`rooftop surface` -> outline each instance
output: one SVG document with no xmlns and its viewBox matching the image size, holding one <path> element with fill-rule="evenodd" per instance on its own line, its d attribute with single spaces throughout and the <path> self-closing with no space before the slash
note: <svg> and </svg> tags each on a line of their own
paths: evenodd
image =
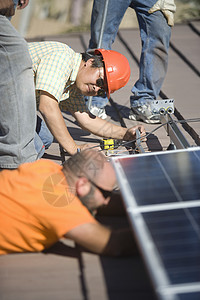
<svg viewBox="0 0 200 300">
<path fill-rule="evenodd" d="M 117 300 L 126 299 L 147 300 L 156 299 L 147 273 L 141 257 L 109 258 L 85 252 L 72 242 L 61 240 L 52 248 L 44 253 L 16 254 L 0 257 L 0 292 L 2 300 L 37 300 L 46 299 L 51 300 L 55 299 L 62 300 L 66 299 L 75 300 L 83 299 L 88 300 L 98 299 Z M 167 75 L 162 88 L 161 98 L 174 98 L 176 109 L 174 119 L 186 119 L 186 126 L 179 125 L 180 129 L 188 140 L 191 146 L 200 145 L 200 122 L 192 122 L 188 119 L 200 118 L 199 80 L 200 70 L 199 50 L 200 42 L 199 38 L 200 30 L 200 21 L 196 21 L 183 25 L 176 25 L 172 30 L 169 54 L 169 63 Z M 139 124 L 128 119 L 129 107 L 129 99 L 133 83 L 137 80 L 139 74 L 138 63 L 141 49 L 139 33 L 138 29 L 121 29 L 113 46 L 113 50 L 121 52 L 128 58 L 131 68 L 131 77 L 129 82 L 124 88 L 113 94 L 110 103 L 106 108 L 109 121 L 129 127 Z M 144 146 L 145 151 L 166 151 L 171 142 L 163 126 L 156 130 L 158 126 L 144 124 L 149 136 Z M 64 42 L 78 52 L 82 52 L 86 50 L 90 36 L 89 32 L 55 36 L 39 37 L 33 41 L 50 40 Z M 98 144 L 100 139 L 87 132 L 83 131 L 69 114 L 63 114 L 67 126 L 77 143 L 84 143 L 88 142 Z M 121 214 L 116 216 L 99 216 L 100 221 L 116 228 L 123 227 L 129 224 L 126 215 Z M 53 160 L 61 165 L 61 157 L 58 143 L 55 140 L 51 147 L 46 151 L 45 158 Z"/>
</svg>

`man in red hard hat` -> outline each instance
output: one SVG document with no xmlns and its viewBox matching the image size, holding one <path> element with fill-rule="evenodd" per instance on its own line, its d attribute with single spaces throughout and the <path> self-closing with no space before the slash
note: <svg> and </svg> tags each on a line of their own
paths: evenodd
<svg viewBox="0 0 200 300">
<path fill-rule="evenodd" d="M 37 130 L 37 138 L 35 142 L 37 152 L 43 155 L 44 147 L 48 148 L 52 141 L 54 136 L 61 146 L 71 155 L 82 149 L 87 148 L 87 144 L 77 145 L 69 133 L 60 110 L 68 111 L 73 115 L 82 128 L 98 136 L 123 140 L 131 140 L 135 138 L 135 130 L 139 129 L 143 135 L 145 132 L 144 127 L 139 125 L 128 129 L 103 120 L 90 114 L 86 106 L 84 96 L 108 95 L 125 86 L 129 79 L 130 75 L 130 67 L 127 59 L 120 53 L 111 50 L 97 49 L 91 52 L 77 53 L 65 44 L 57 42 L 37 42 L 33 43 L 29 43 L 29 51 L 32 59 L 38 108 L 42 115 L 46 124 L 41 120 L 38 119 Z"/>
<path fill-rule="evenodd" d="M 96 55 L 101 55 L 103 59 L 104 67 L 104 75 L 106 86 L 106 93 L 108 98 L 110 97 L 110 93 L 112 93 L 126 85 L 129 80 L 131 71 L 130 72 L 130 67 L 128 61 L 125 56 L 124 56 L 118 52 L 111 50 L 100 49 L 96 49 L 95 52 Z"/>
</svg>

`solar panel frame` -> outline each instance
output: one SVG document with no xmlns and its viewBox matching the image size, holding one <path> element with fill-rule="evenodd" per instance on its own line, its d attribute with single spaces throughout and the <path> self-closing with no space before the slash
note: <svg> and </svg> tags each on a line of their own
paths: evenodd
<svg viewBox="0 0 200 300">
<path fill-rule="evenodd" d="M 135 234 L 145 262 L 154 286 L 157 295 L 159 299 L 163 300 L 194 299 L 192 298 L 187 298 L 192 296 L 196 300 L 200 293 L 200 277 L 198 282 L 183 284 L 172 284 L 166 270 L 159 252 L 152 237 L 151 231 L 145 219 L 145 215 L 153 213 L 164 212 L 172 210 L 177 212 L 178 211 L 192 209 L 196 207 L 200 208 L 200 198 L 184 201 L 181 199 L 175 202 L 168 202 L 156 204 L 144 204 L 140 206 L 134 192 L 128 179 L 129 174 L 127 175 L 121 164 L 122 161 L 128 159 L 129 161 L 140 158 L 153 156 L 156 157 L 162 157 L 162 155 L 166 155 L 170 156 L 176 154 L 179 156 L 183 153 L 193 151 L 197 159 L 200 164 L 200 147 L 188 148 L 190 149 L 167 151 L 169 152 L 163 152 L 147 153 L 138 155 L 115 157 L 113 157 L 112 160 L 124 202 L 129 219 Z M 200 192 L 197 184 L 197 193 L 199 197 Z M 176 194 L 176 189 L 174 191 Z"/>
</svg>

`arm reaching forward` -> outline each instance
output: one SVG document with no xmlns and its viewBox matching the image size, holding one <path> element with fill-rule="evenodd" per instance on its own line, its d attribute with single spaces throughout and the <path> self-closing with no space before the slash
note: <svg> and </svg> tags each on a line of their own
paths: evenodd
<svg viewBox="0 0 200 300">
<path fill-rule="evenodd" d="M 117 256 L 138 254 L 138 250 L 132 234 L 131 230 L 128 229 L 112 231 L 99 223 L 95 224 L 87 223 L 76 227 L 68 232 L 65 237 L 75 241 L 76 243 L 93 252 L 99 254 L 113 256 Z"/>
</svg>

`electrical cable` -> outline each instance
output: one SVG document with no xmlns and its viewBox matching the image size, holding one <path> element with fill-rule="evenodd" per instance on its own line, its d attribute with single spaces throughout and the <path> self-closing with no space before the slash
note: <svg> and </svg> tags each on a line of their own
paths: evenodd
<svg viewBox="0 0 200 300">
<path fill-rule="evenodd" d="M 174 120 L 170 121 L 170 120 L 158 126 L 143 137 L 141 137 L 137 139 L 136 139 L 131 142 L 134 142 L 141 139 L 146 138 L 151 134 L 153 133 L 162 127 L 168 124 L 178 123 L 182 124 L 180 123 L 193 122 L 200 122 L 200 118 L 193 118 L 189 119 L 179 120 Z M 128 144 L 128 143 L 132 141 L 129 141 L 128 142 L 124 142 L 120 144 L 123 146 L 124 146 Z M 136 151 L 138 147 L 137 146 L 134 150 Z"/>
<path fill-rule="evenodd" d="M 190 119 L 178 120 L 168 121 L 158 126 L 144 136 L 137 139 L 135 139 L 131 141 L 126 141 L 121 143 L 120 145 L 123 146 L 127 145 L 128 143 L 135 142 L 140 139 L 146 138 L 151 134 L 152 134 L 159 129 L 164 126 L 168 124 L 177 123 L 195 122 L 200 122 L 200 118 L 194 118 Z"/>
<path fill-rule="evenodd" d="M 188 119 L 180 120 L 176 120 L 170 121 L 170 120 L 158 126 L 151 131 L 149 132 L 145 135 L 141 137 L 128 141 L 119 142 L 119 145 L 113 148 L 112 150 L 114 150 L 118 148 L 120 146 L 125 146 L 131 143 L 135 143 L 138 140 L 145 139 L 150 135 L 152 134 L 159 129 L 168 124 L 176 123 L 180 123 L 193 122 L 200 122 L 200 118 L 192 118 Z M 99 146 L 100 145 L 96 145 L 86 149 L 90 150 L 88 149 L 98 148 Z M 103 149 L 97 151 L 100 151 L 98 152 L 104 151 Z M 138 148 L 136 147 L 134 150 L 135 150 Z"/>
</svg>

